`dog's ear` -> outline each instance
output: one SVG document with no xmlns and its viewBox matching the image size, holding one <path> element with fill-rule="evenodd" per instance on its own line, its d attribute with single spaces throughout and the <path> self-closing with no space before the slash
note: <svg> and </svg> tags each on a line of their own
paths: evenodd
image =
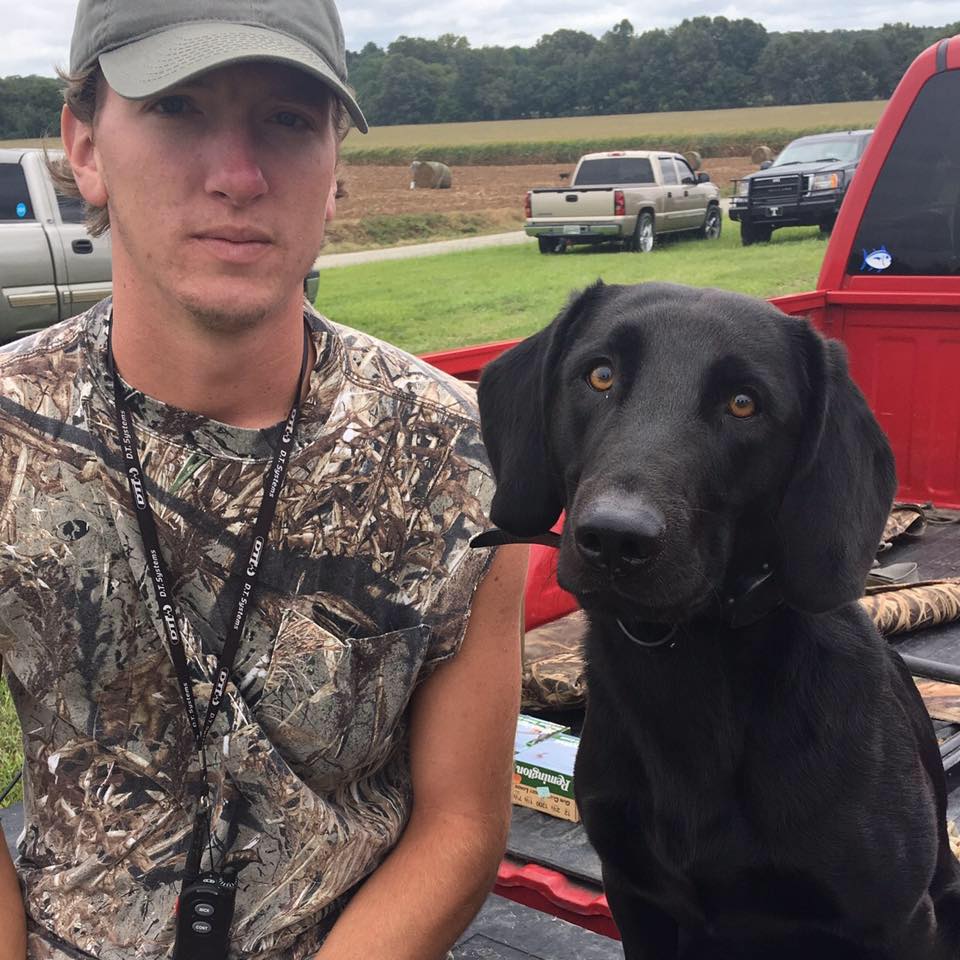
<svg viewBox="0 0 960 960">
<path fill-rule="evenodd" d="M 564 506 L 561 485 L 553 466 L 548 447 L 549 425 L 545 408 L 548 401 L 550 379 L 559 360 L 565 335 L 591 302 L 601 294 L 603 283 L 599 281 L 571 299 L 567 307 L 545 328 L 504 353 L 483 368 L 478 388 L 482 435 L 497 483 L 491 509 L 491 520 L 499 528 L 523 538 L 546 532 L 556 523 Z"/>
<path fill-rule="evenodd" d="M 894 462 L 890 447 L 863 396 L 848 374 L 845 350 L 839 342 L 822 338 L 808 322 L 797 330 L 802 340 L 808 384 L 805 423 L 798 456 L 777 516 L 778 538 L 777 578 L 787 603 L 796 609 L 817 613 L 833 609 L 862 596 L 867 573 L 875 556 L 896 489 Z"/>
</svg>

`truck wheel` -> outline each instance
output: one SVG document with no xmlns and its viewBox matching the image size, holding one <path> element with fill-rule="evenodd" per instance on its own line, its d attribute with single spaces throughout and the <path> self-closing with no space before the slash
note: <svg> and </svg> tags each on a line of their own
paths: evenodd
<svg viewBox="0 0 960 960">
<path fill-rule="evenodd" d="M 655 241 L 654 223 L 653 216 L 648 210 L 639 214 L 632 241 L 628 248 L 635 252 L 647 253 L 652 251 Z"/>
<path fill-rule="evenodd" d="M 825 220 L 819 222 L 819 231 L 821 235 L 828 236 L 830 235 L 835 225 L 836 217 L 831 217 Z"/>
<path fill-rule="evenodd" d="M 564 248 L 563 240 L 555 237 L 545 236 L 540 236 L 538 239 L 538 246 L 541 254 L 561 253 Z"/>
<path fill-rule="evenodd" d="M 743 220 L 741 223 L 741 242 L 744 247 L 759 242 L 769 242 L 773 228 L 769 225 L 761 225 L 755 224 L 748 220 Z"/>
<path fill-rule="evenodd" d="M 722 216 L 719 207 L 712 203 L 707 209 L 703 226 L 700 231 L 701 237 L 708 240 L 715 240 L 720 238 L 722 229 Z"/>
</svg>

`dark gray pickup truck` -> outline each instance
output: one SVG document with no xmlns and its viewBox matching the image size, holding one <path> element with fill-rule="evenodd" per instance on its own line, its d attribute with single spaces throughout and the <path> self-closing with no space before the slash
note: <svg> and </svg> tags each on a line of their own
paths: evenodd
<svg viewBox="0 0 960 960">
<path fill-rule="evenodd" d="M 763 163 L 760 170 L 735 182 L 734 194 L 730 201 L 729 214 L 731 220 L 740 222 L 742 245 L 768 241 L 774 229 L 784 226 L 818 225 L 825 234 L 832 229 L 845 194 L 872 132 L 868 129 L 808 136 L 793 141 L 771 162 Z"/>
</svg>

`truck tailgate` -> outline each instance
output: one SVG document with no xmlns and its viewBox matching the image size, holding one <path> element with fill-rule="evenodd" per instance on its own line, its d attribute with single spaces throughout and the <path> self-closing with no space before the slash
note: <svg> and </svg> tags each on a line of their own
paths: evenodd
<svg viewBox="0 0 960 960">
<path fill-rule="evenodd" d="M 587 187 L 558 190 L 554 189 L 540 189 L 531 191 L 531 218 L 551 218 L 566 220 L 599 217 L 612 217 L 614 213 L 614 187 Z"/>
</svg>

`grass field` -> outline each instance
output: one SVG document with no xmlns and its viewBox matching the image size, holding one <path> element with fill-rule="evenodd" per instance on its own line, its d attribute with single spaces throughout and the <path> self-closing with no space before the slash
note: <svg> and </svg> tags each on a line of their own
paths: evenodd
<svg viewBox="0 0 960 960">
<path fill-rule="evenodd" d="M 352 131 L 344 145 L 345 155 L 355 150 L 428 144 L 439 145 L 457 145 L 522 141 L 560 141 L 614 138 L 620 136 L 669 136 L 694 133 L 727 134 L 772 129 L 798 130 L 817 127 L 854 128 L 874 125 L 887 101 L 859 101 L 841 103 L 602 116 L 596 116 L 374 127 L 365 136 Z"/>
<path fill-rule="evenodd" d="M 725 222 L 723 236 L 715 242 L 681 239 L 663 244 L 648 255 L 579 248 L 562 255 L 542 256 L 533 241 L 520 247 L 500 247 L 470 252 L 322 270 L 318 304 L 324 315 L 419 353 L 477 343 L 523 337 L 548 323 L 572 291 L 601 278 L 611 284 L 662 280 L 717 287 L 765 297 L 813 289 L 826 246 L 815 228 L 784 229 L 775 233 L 771 243 L 741 248 L 735 224 Z M 19 730 L 6 687 L 0 681 L 0 791 L 21 763 Z M 21 797 L 19 787 L 7 800 L 13 803 Z"/>
<path fill-rule="evenodd" d="M 503 247 L 441 256 L 325 269 L 321 268 L 318 308 L 331 319 L 366 331 L 417 353 L 525 336 L 549 322 L 572 291 L 600 278 L 612 284 L 660 280 L 718 287 L 765 297 L 813 289 L 826 245 L 814 227 L 778 230 L 770 244 L 741 248 L 736 226 L 726 222 L 721 240 L 714 242 L 680 239 L 660 246 L 650 254 L 633 254 L 582 247 L 561 255 L 540 255 L 534 242 L 518 247 Z"/>
</svg>

